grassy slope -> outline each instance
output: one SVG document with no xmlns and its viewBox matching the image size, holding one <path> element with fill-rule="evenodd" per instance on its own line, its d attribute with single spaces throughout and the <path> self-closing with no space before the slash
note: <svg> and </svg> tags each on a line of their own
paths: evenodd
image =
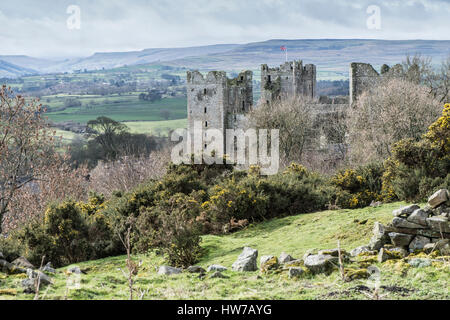
<svg viewBox="0 0 450 320">
<path fill-rule="evenodd" d="M 322 249 L 335 248 L 339 238 L 342 247 L 348 250 L 368 242 L 371 236 L 371 230 L 375 221 L 388 222 L 392 219 L 391 210 L 400 207 L 400 202 L 376 208 L 369 208 L 354 210 L 327 211 L 278 219 L 255 225 L 237 233 L 225 236 L 205 236 L 202 244 L 207 252 L 198 264 L 204 267 L 214 263 L 222 264 L 229 269 L 245 245 L 259 249 L 259 255 L 279 255 L 283 250 L 299 258 L 309 249 L 314 248 Z M 136 287 L 149 290 L 146 299 L 346 299 L 368 299 L 365 295 L 348 289 L 361 285 L 368 285 L 367 280 L 356 280 L 349 283 L 342 283 L 337 271 L 330 275 L 307 276 L 298 280 L 290 280 L 284 273 L 258 276 L 259 272 L 242 273 L 224 272 L 230 279 L 198 279 L 197 275 L 183 274 L 169 277 L 156 275 L 156 267 L 164 263 L 160 256 L 151 255 L 135 257 L 143 260 L 143 265 L 136 282 Z M 125 257 L 115 257 L 106 259 L 78 264 L 87 274 L 82 277 L 80 289 L 67 291 L 67 299 L 127 299 L 126 280 L 119 268 L 123 268 Z M 387 299 L 450 299 L 449 291 L 450 275 L 448 266 L 417 269 L 410 268 L 406 274 L 399 273 L 384 264 L 381 268 L 381 285 L 404 287 L 415 291 L 405 296 L 390 292 Z M 52 299 L 60 299 L 65 297 L 67 276 L 63 273 L 64 267 L 58 274 L 54 285 L 48 289 L 45 298 Z M 0 289 L 18 288 L 21 278 L 18 276 L 0 280 Z M 0 295 L 0 299 L 30 298 L 19 291 L 18 295 Z M 369 220 L 364 224 L 359 224 L 356 219 L 360 221 Z"/>
</svg>

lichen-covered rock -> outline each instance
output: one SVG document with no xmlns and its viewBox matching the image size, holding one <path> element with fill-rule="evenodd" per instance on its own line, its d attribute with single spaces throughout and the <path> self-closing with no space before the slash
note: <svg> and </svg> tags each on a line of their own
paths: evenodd
<svg viewBox="0 0 450 320">
<path fill-rule="evenodd" d="M 237 271 L 256 271 L 257 269 L 257 262 L 258 252 L 256 249 L 248 248 L 250 247 L 245 247 L 242 252 L 232 266 L 232 270 Z"/>
<path fill-rule="evenodd" d="M 191 266 L 187 268 L 186 271 L 190 273 L 206 273 L 206 270 L 199 266 Z"/>
<path fill-rule="evenodd" d="M 316 255 L 318 253 L 318 249 L 314 248 L 312 249 L 308 249 L 303 256 L 303 258 L 301 259 L 305 260 L 308 256 L 312 255 Z"/>
<path fill-rule="evenodd" d="M 402 217 L 400 216 L 406 217 L 413 213 L 416 210 L 421 208 L 416 204 L 413 204 L 393 211 L 393 215 L 396 217 Z"/>
<path fill-rule="evenodd" d="M 450 256 L 450 239 L 442 239 L 435 243 L 430 251 L 434 250 L 439 252 L 442 256 Z"/>
<path fill-rule="evenodd" d="M 353 258 L 354 257 L 358 256 L 364 253 L 370 253 L 373 251 L 371 250 L 370 250 L 368 246 L 361 246 L 356 248 L 351 251 L 350 250 L 350 254 Z"/>
<path fill-rule="evenodd" d="M 447 233 L 450 233 L 450 229 L 449 220 L 447 217 L 437 216 L 435 217 L 431 217 L 427 219 L 428 226 L 433 230 L 435 231 Z"/>
<path fill-rule="evenodd" d="M 292 267 L 300 267 L 304 265 L 304 261 L 302 259 L 298 259 L 296 260 L 290 261 L 286 263 L 283 265 L 285 268 Z"/>
<path fill-rule="evenodd" d="M 450 197 L 449 192 L 447 189 L 441 189 L 433 194 L 433 195 L 429 197 L 428 202 L 428 203 L 433 209 L 444 203 L 449 200 Z"/>
<path fill-rule="evenodd" d="M 41 271 L 48 273 L 54 273 L 52 274 L 56 273 L 56 271 L 52 266 L 51 262 L 49 262 L 43 267 L 42 267 Z"/>
<path fill-rule="evenodd" d="M 26 273 L 26 269 L 15 265 L 6 261 L 7 260 L 1 260 L 0 258 L 0 272 L 2 272 L 8 274 L 21 274 Z"/>
<path fill-rule="evenodd" d="M 375 222 L 373 230 L 373 235 L 368 246 L 370 250 L 377 250 L 377 251 L 382 248 L 385 244 L 389 243 L 389 238 L 386 232 L 385 228 L 381 223 L 377 222 Z"/>
<path fill-rule="evenodd" d="M 429 238 L 421 236 L 416 236 L 411 242 L 409 245 L 409 249 L 411 253 L 412 252 L 419 250 L 423 250 L 425 246 L 426 245 L 430 243 L 431 241 Z"/>
<path fill-rule="evenodd" d="M 219 265 L 210 265 L 207 269 L 208 272 L 216 271 L 221 272 L 228 270 L 227 269 L 226 267 Z"/>
<path fill-rule="evenodd" d="M 289 276 L 290 279 L 300 277 L 304 274 L 305 271 L 300 267 L 290 267 L 288 272 Z"/>
<path fill-rule="evenodd" d="M 398 228 L 417 229 L 422 229 L 426 228 L 422 225 L 410 222 L 405 219 L 397 217 L 393 219 L 392 224 L 394 227 Z"/>
<path fill-rule="evenodd" d="M 424 226 L 428 226 L 427 221 L 428 216 L 429 218 L 429 213 L 424 210 L 420 209 L 416 210 L 406 219 L 409 221 L 409 222 Z"/>
<path fill-rule="evenodd" d="M 225 279 L 230 278 L 224 275 L 219 271 L 215 271 L 210 277 L 211 278 L 216 278 Z"/>
<path fill-rule="evenodd" d="M 412 240 L 414 236 L 413 235 L 398 233 L 389 233 L 389 236 L 394 246 L 399 247 L 408 247 Z"/>
<path fill-rule="evenodd" d="M 403 248 L 397 247 L 389 249 L 388 249 L 390 253 L 398 257 L 399 258 L 405 258 L 409 254 L 407 250 Z"/>
<path fill-rule="evenodd" d="M 334 257 L 339 257 L 339 249 L 335 248 L 337 249 L 323 250 L 319 251 L 318 254 L 321 255 L 330 255 Z M 348 254 L 345 249 L 340 249 L 341 255 L 342 256 L 348 256 Z"/>
<path fill-rule="evenodd" d="M 12 264 L 26 269 L 30 268 L 31 269 L 35 269 L 35 267 L 24 257 L 20 257 L 13 261 L 12 260 Z"/>
<path fill-rule="evenodd" d="M 370 274 L 367 269 L 363 268 L 364 269 L 345 269 L 345 275 L 347 279 L 352 281 L 354 280 L 361 279 L 365 279 L 369 278 Z"/>
<path fill-rule="evenodd" d="M 67 273 L 72 274 L 83 274 L 82 270 L 77 266 L 72 266 L 74 267 L 69 267 L 71 268 L 67 269 Z"/>
<path fill-rule="evenodd" d="M 337 258 L 330 255 L 321 255 L 317 254 L 319 255 L 311 255 L 307 257 L 304 261 L 304 266 L 314 274 L 323 273 L 329 272 L 330 271 L 336 266 L 338 262 Z"/>
<path fill-rule="evenodd" d="M 279 263 L 284 264 L 288 262 L 296 260 L 297 259 L 295 259 L 290 255 L 284 252 L 282 252 L 279 257 L 278 259 Z"/>
<path fill-rule="evenodd" d="M 419 268 L 428 267 L 432 265 L 431 261 L 430 259 L 418 258 L 413 258 L 408 261 L 408 264 L 412 266 L 412 267 Z"/>
<path fill-rule="evenodd" d="M 31 269 L 27 269 L 27 273 L 28 279 L 33 280 L 37 280 L 39 277 L 39 281 L 41 285 L 48 285 L 52 283 L 51 278 L 40 271 L 34 271 Z"/>
<path fill-rule="evenodd" d="M 277 257 L 273 256 L 262 256 L 260 260 L 260 271 L 263 272 L 267 272 L 272 270 L 276 270 L 279 266 L 279 263 Z"/>
<path fill-rule="evenodd" d="M 388 260 L 400 259 L 403 258 L 403 252 L 399 251 L 387 250 L 389 249 L 382 248 L 380 250 L 377 258 L 378 262 L 382 263 Z"/>
<path fill-rule="evenodd" d="M 168 266 L 161 266 L 158 271 L 158 274 L 161 275 L 170 275 L 183 273 L 181 269 Z"/>
</svg>

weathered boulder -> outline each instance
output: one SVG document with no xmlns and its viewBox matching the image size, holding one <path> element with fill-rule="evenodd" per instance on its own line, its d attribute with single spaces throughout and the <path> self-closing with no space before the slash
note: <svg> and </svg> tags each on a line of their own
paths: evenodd
<svg viewBox="0 0 450 320">
<path fill-rule="evenodd" d="M 82 270 L 77 266 L 72 266 L 74 267 L 71 267 L 67 269 L 67 273 L 72 274 L 83 274 Z"/>
<path fill-rule="evenodd" d="M 260 271 L 262 272 L 266 272 L 272 270 L 276 270 L 279 266 L 279 262 L 276 256 L 262 256 L 260 260 Z"/>
<path fill-rule="evenodd" d="M 183 273 L 181 269 L 168 266 L 161 266 L 158 271 L 158 274 L 161 275 L 170 275 Z"/>
<path fill-rule="evenodd" d="M 377 250 L 377 251 L 382 248 L 385 244 L 389 243 L 389 238 L 386 232 L 385 228 L 381 223 L 377 222 L 375 222 L 373 230 L 373 235 L 368 246 L 370 250 Z"/>
<path fill-rule="evenodd" d="M 7 274 L 19 274 L 26 273 L 26 269 L 15 265 L 6 261 L 7 260 L 1 260 L 0 258 L 0 271 Z"/>
<path fill-rule="evenodd" d="M 449 200 L 450 197 L 449 192 L 447 189 L 441 189 L 433 194 L 433 195 L 429 197 L 428 202 L 428 203 L 433 209 L 444 203 Z"/>
<path fill-rule="evenodd" d="M 26 269 L 30 268 L 31 269 L 35 269 L 35 267 L 24 257 L 20 257 L 18 258 L 12 262 L 12 264 Z"/>
<path fill-rule="evenodd" d="M 337 258 L 330 255 L 321 255 L 317 254 L 319 255 L 311 255 L 307 257 L 304 261 L 304 266 L 310 270 L 313 274 L 324 273 L 331 271 L 338 262 Z"/>
<path fill-rule="evenodd" d="M 437 216 L 433 217 L 427 218 L 427 222 L 429 227 L 433 230 L 439 232 L 450 233 L 450 229 L 449 220 L 447 217 Z"/>
<path fill-rule="evenodd" d="M 430 243 L 431 241 L 429 238 L 421 236 L 416 236 L 411 242 L 409 245 L 409 248 L 410 252 L 413 252 L 417 250 L 423 250 L 425 246 L 426 245 Z"/>
<path fill-rule="evenodd" d="M 283 265 L 285 268 L 294 267 L 299 267 L 304 265 L 304 263 L 302 259 L 296 259 L 298 260 L 293 260 L 288 262 Z"/>
<path fill-rule="evenodd" d="M 393 248 L 389 249 L 389 252 L 394 255 L 398 257 L 399 258 L 405 258 L 409 253 L 406 249 L 398 247 Z"/>
<path fill-rule="evenodd" d="M 299 277 L 303 275 L 305 271 L 300 267 L 290 267 L 288 272 L 289 276 L 289 278 L 294 278 Z"/>
<path fill-rule="evenodd" d="M 408 247 L 414 236 L 413 235 L 398 233 L 392 232 L 394 233 L 389 233 L 389 236 L 394 246 L 399 247 Z"/>
<path fill-rule="evenodd" d="M 45 266 L 41 268 L 41 271 L 48 273 L 56 273 L 56 271 L 52 266 L 51 262 L 48 262 Z"/>
<path fill-rule="evenodd" d="M 401 254 L 397 252 L 382 248 L 379 252 L 377 258 L 378 262 L 382 263 L 388 260 L 396 259 L 400 259 L 401 258 Z"/>
<path fill-rule="evenodd" d="M 219 271 L 217 271 L 213 273 L 210 277 L 211 278 L 218 278 L 225 279 L 230 278 L 224 275 Z"/>
<path fill-rule="evenodd" d="M 419 268 L 428 267 L 432 265 L 431 261 L 430 259 L 420 258 L 413 258 L 408 261 L 408 264 L 412 266 L 412 267 Z"/>
<path fill-rule="evenodd" d="M 442 256 L 450 256 L 450 239 L 442 239 L 444 240 L 439 240 L 438 242 L 434 244 L 434 250 L 438 250 Z"/>
<path fill-rule="evenodd" d="M 284 252 L 282 252 L 279 257 L 278 259 L 279 263 L 284 264 L 288 262 L 296 260 L 297 259 L 295 259 L 290 255 Z"/>
<path fill-rule="evenodd" d="M 257 269 L 257 262 L 258 252 L 256 249 L 248 248 L 250 247 L 245 247 L 242 252 L 232 266 L 232 270 L 237 271 L 256 271 Z"/>
<path fill-rule="evenodd" d="M 318 249 L 314 248 L 312 249 L 308 249 L 303 256 L 303 258 L 301 259 L 305 260 L 308 256 L 312 255 L 316 255 L 318 253 Z"/>
<path fill-rule="evenodd" d="M 392 224 L 394 227 L 398 228 L 417 229 L 421 229 L 426 228 L 422 225 L 410 222 L 405 219 L 396 217 L 396 218 L 393 219 Z"/>
<path fill-rule="evenodd" d="M 368 246 L 361 246 L 356 248 L 349 252 L 352 257 L 355 257 L 360 255 L 364 253 L 369 253 L 373 250 L 370 250 Z"/>
<path fill-rule="evenodd" d="M 393 215 L 396 217 L 402 217 L 400 216 L 406 217 L 413 213 L 416 210 L 421 208 L 416 204 L 413 204 L 393 211 Z"/>
<path fill-rule="evenodd" d="M 413 223 L 427 227 L 428 226 L 427 221 L 428 216 L 429 218 L 429 213 L 424 210 L 420 209 L 416 210 L 407 218 L 407 221 Z"/>
<path fill-rule="evenodd" d="M 39 278 L 40 285 L 45 285 L 52 284 L 51 278 L 42 272 L 40 271 L 34 271 L 31 269 L 27 269 L 27 273 L 28 279 L 36 281 L 34 280 L 37 280 Z"/>
<path fill-rule="evenodd" d="M 207 271 L 210 272 L 215 271 L 222 272 L 227 270 L 227 268 L 223 266 L 219 265 L 210 265 L 209 267 L 208 265 Z"/>
<path fill-rule="evenodd" d="M 323 250 L 319 251 L 318 254 L 321 255 L 330 255 L 334 257 L 339 257 L 339 249 L 335 248 L 337 249 Z M 348 256 L 348 254 L 345 249 L 340 249 L 341 255 L 342 256 Z"/>
<path fill-rule="evenodd" d="M 187 272 L 192 273 L 206 273 L 206 270 L 199 266 L 191 266 L 187 268 Z"/>
</svg>

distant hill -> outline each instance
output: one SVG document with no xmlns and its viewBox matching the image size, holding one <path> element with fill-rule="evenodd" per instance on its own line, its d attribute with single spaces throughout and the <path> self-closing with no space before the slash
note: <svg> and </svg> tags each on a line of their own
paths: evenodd
<svg viewBox="0 0 450 320">
<path fill-rule="evenodd" d="M 8 62 L 3 60 L 0 60 L 0 78 L 14 78 L 22 76 L 34 74 L 38 73 L 36 70 L 25 68 Z"/>
<path fill-rule="evenodd" d="M 285 58 L 284 53 L 280 50 L 281 46 L 287 46 L 289 59 L 301 59 L 306 63 L 316 64 L 318 68 L 318 77 L 324 79 L 336 79 L 348 77 L 349 62 L 368 62 L 378 67 L 385 63 L 392 64 L 401 62 L 407 54 L 413 55 L 417 53 L 431 57 L 436 64 L 450 55 L 450 41 L 420 40 L 400 40 L 336 39 L 288 40 L 279 39 L 239 45 L 231 44 L 178 48 L 162 48 L 146 49 L 141 51 L 123 52 L 98 53 L 86 58 L 69 59 L 62 61 L 52 61 L 22 56 L 0 56 L 0 60 L 27 69 L 42 73 L 68 72 L 85 69 L 90 70 L 111 69 L 125 66 L 154 64 L 198 69 L 204 71 L 212 70 L 239 71 L 243 69 L 259 70 L 260 64 L 265 63 L 275 66 L 284 62 Z M 9 71 L 9 74 L 22 74 Z"/>
</svg>

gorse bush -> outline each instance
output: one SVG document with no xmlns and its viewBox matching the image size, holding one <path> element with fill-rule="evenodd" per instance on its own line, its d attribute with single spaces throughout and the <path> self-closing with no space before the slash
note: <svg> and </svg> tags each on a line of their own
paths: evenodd
<svg viewBox="0 0 450 320">
<path fill-rule="evenodd" d="M 369 164 L 369 165 L 357 167 L 356 169 L 351 169 L 341 170 L 331 178 L 331 184 L 336 187 L 334 198 L 334 204 L 342 208 L 356 208 L 368 206 L 373 201 L 377 201 L 382 199 L 381 193 L 382 189 L 382 178 L 384 171 L 383 164 Z"/>
<path fill-rule="evenodd" d="M 411 139 L 402 140 L 395 144 L 392 149 L 392 155 L 386 160 L 384 165 L 386 170 L 383 177 L 383 195 L 385 199 L 390 200 L 423 201 L 434 191 L 439 188 L 450 188 L 450 106 L 448 103 L 444 108 L 442 115 L 437 121 L 430 126 L 428 132 L 418 141 Z"/>
</svg>

